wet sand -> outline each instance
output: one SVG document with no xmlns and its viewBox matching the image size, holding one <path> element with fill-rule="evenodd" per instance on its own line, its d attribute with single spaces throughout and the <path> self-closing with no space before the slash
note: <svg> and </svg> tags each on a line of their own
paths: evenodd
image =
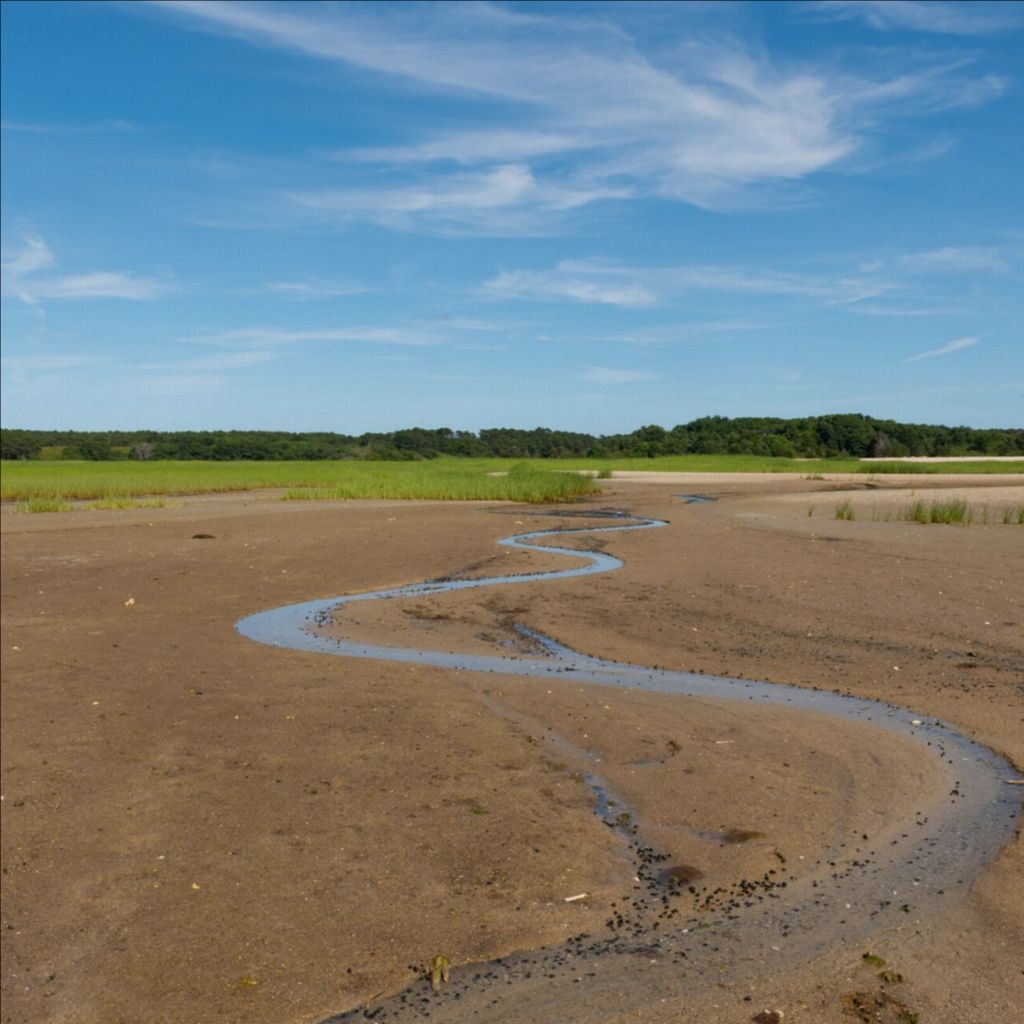
<svg viewBox="0 0 1024 1024">
<path fill-rule="evenodd" d="M 569 753 L 584 748 L 677 860 L 698 861 L 714 885 L 808 858 L 846 837 L 898 827 L 921 792 L 940 782 L 918 752 L 864 738 L 855 726 L 825 728 L 775 712 L 758 715 L 663 696 L 335 659 L 256 646 L 233 633 L 234 621 L 263 607 L 489 567 L 533 571 L 545 557 L 495 549 L 495 539 L 534 526 L 528 509 L 377 502 L 297 505 L 255 495 L 189 499 L 164 510 L 4 516 L 4 1020 L 316 1021 L 406 984 L 439 952 L 461 966 L 601 927 L 633 877 L 614 834 L 593 814 L 593 799 Z M 627 563 L 614 575 L 433 598 L 421 609 L 391 608 L 354 625 L 386 643 L 406 632 L 426 645 L 490 645 L 520 620 L 581 651 L 614 659 L 832 688 L 885 698 L 946 719 L 1024 766 L 1024 649 L 1021 611 L 1024 556 L 1018 528 L 827 519 L 840 482 L 729 479 L 697 486 L 721 494 L 715 505 L 682 506 L 679 483 L 611 481 L 592 506 L 613 505 L 672 520 L 669 529 L 606 537 L 606 549 Z M 1011 1020 L 1024 1002 L 1022 857 L 1019 839 L 988 870 L 968 899 L 869 943 L 905 980 L 884 983 L 858 943 L 698 994 L 686 989 L 621 1017 L 609 996 L 588 1020 L 744 1021 L 769 1004 L 796 1021 L 846 1021 L 850 994 L 889 1001 L 879 1020 L 909 1006 L 925 1021 Z M 726 829 L 757 831 L 765 838 L 724 844 Z M 1008 481 L 984 481 L 990 500 Z"/>
</svg>

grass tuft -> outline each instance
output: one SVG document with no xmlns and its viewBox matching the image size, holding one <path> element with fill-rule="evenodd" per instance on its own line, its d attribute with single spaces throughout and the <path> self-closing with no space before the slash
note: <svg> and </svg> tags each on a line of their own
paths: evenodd
<svg viewBox="0 0 1024 1024">
<path fill-rule="evenodd" d="M 129 496 L 109 496 L 87 504 L 83 507 L 87 510 L 119 510 L 149 508 L 164 508 L 166 503 L 160 498 L 137 499 Z"/>
<path fill-rule="evenodd" d="M 850 521 L 854 520 L 855 516 L 854 510 L 851 502 L 848 500 L 835 507 L 834 519 L 841 520 Z"/>
<path fill-rule="evenodd" d="M 19 511 L 32 513 L 53 512 L 62 512 L 71 511 L 73 506 L 67 502 L 55 497 L 39 497 L 30 499 L 19 506 Z"/>
<path fill-rule="evenodd" d="M 955 499 L 950 501 L 940 502 L 932 502 L 930 506 L 919 500 L 913 504 L 907 518 L 918 523 L 927 524 L 937 523 L 970 525 L 975 518 L 965 499 Z"/>
</svg>

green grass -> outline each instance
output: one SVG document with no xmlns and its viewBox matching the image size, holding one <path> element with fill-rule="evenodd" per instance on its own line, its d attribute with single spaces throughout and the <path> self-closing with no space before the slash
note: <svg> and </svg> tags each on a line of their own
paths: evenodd
<svg viewBox="0 0 1024 1024">
<path fill-rule="evenodd" d="M 954 458 L 949 461 L 930 463 L 886 462 L 858 463 L 859 467 L 856 472 L 871 474 L 997 474 L 1001 473 L 1014 474 L 1024 474 L 1024 461 L 1012 462 L 987 461 L 967 462 L 957 462 Z"/>
<path fill-rule="evenodd" d="M 54 512 L 60 512 L 71 511 L 73 507 L 69 503 L 58 498 L 49 497 L 51 498 L 37 497 L 29 500 L 20 505 L 18 510 L 31 513 Z"/>
<path fill-rule="evenodd" d="M 986 525 L 1024 525 L 1024 506 L 1008 506 L 994 509 L 986 505 L 973 505 L 964 499 L 926 502 L 920 499 L 905 508 L 870 507 L 856 511 L 850 499 L 835 507 L 834 520 L 853 520 L 859 516 L 866 517 L 875 522 L 913 522 L 921 524 L 971 525 L 975 523 Z M 806 514 L 811 517 L 814 512 L 813 505 Z"/>
<path fill-rule="evenodd" d="M 131 507 L 125 504 L 145 496 L 225 492 L 284 487 L 291 500 L 362 498 L 469 500 L 504 500 L 528 502 L 568 501 L 599 490 L 593 479 L 571 473 L 553 472 L 555 464 L 490 459 L 472 460 L 440 459 L 427 462 L 170 462 L 12 462 L 3 466 L 1 492 L 3 500 L 28 502 L 53 501 L 92 501 L 105 508 Z"/>
<path fill-rule="evenodd" d="M 1024 464 L 995 462 L 914 464 L 880 463 L 865 464 L 855 459 L 801 460 L 740 455 L 685 455 L 656 458 L 535 460 L 442 458 L 420 462 L 326 461 L 238 462 L 191 461 L 7 461 L 0 466 L 0 499 L 7 501 L 46 499 L 91 501 L 159 495 L 192 494 L 274 488 L 295 490 L 293 497 L 378 497 L 547 501 L 565 500 L 593 490 L 593 482 L 581 484 L 565 471 L 584 470 L 603 479 L 616 470 L 695 472 L 788 472 L 811 478 L 837 473 L 1024 473 Z M 492 473 L 509 473 L 509 477 L 487 476 Z"/>
<path fill-rule="evenodd" d="M 443 468 L 434 463 L 397 464 L 391 463 L 362 463 L 355 466 L 358 471 L 330 486 L 289 489 L 284 496 L 285 500 L 328 500 L 370 498 L 454 500 L 503 500 L 532 503 L 572 501 L 586 494 L 599 493 L 599 488 L 590 478 L 571 473 L 557 472 L 532 464 L 517 464 L 506 470 L 463 469 L 456 463 L 447 463 Z"/>
<path fill-rule="evenodd" d="M 910 474 L 1024 474 L 1024 461 L 1016 462 L 981 461 L 976 462 L 951 460 L 937 463 L 865 462 L 857 458 L 801 459 L 749 455 L 709 455 L 690 454 L 643 458 L 579 459 L 551 460 L 553 465 L 600 473 L 605 470 L 629 470 L 677 472 L 796 473 L 807 479 L 825 479 L 827 475 L 840 473 L 879 474 L 905 473 Z"/>
<path fill-rule="evenodd" d="M 937 523 L 946 524 L 960 524 L 969 525 L 974 519 L 974 514 L 964 499 L 956 499 L 943 502 L 932 502 L 930 506 L 919 500 L 913 504 L 907 517 L 918 523 L 927 524 Z"/>
<path fill-rule="evenodd" d="M 108 496 L 83 506 L 87 510 L 120 510 L 142 508 L 160 508 L 165 507 L 165 502 L 158 498 L 139 499 L 123 496 Z"/>
</svg>

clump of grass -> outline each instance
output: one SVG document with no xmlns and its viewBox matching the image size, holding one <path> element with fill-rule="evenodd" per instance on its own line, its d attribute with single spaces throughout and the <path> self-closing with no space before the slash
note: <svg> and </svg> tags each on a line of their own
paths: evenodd
<svg viewBox="0 0 1024 1024">
<path fill-rule="evenodd" d="M 284 494 L 284 500 L 337 500 L 367 498 L 380 498 L 406 500 L 501 500 L 531 503 L 567 502 L 598 491 L 598 486 L 592 477 L 573 472 L 557 472 L 529 463 L 515 464 L 502 476 L 478 467 L 462 466 L 449 462 L 445 464 L 430 463 L 384 464 L 375 472 L 364 465 L 333 485 L 309 488 L 291 488 Z"/>
<path fill-rule="evenodd" d="M 938 523 L 945 524 L 959 524 L 968 525 L 973 522 L 974 516 L 966 500 L 959 499 L 942 502 L 932 502 L 929 506 L 919 499 L 911 508 L 907 518 L 913 521 L 924 524 Z"/>
<path fill-rule="evenodd" d="M 613 474 L 612 470 L 606 467 L 598 470 L 596 474 L 596 479 L 611 479 Z"/>
<path fill-rule="evenodd" d="M 836 507 L 834 517 L 837 520 L 841 520 L 850 521 L 854 520 L 855 516 L 854 510 L 851 502 L 848 499 Z"/>
<path fill-rule="evenodd" d="M 333 497 L 328 488 L 318 488 L 314 489 L 304 488 L 291 488 L 282 495 L 281 500 L 288 501 L 327 500 Z"/>
<path fill-rule="evenodd" d="M 166 503 L 161 499 L 154 498 L 144 499 L 138 499 L 127 496 L 108 496 L 88 504 L 84 508 L 88 510 L 114 510 L 164 508 Z"/>
<path fill-rule="evenodd" d="M 33 498 L 23 503 L 19 507 L 19 511 L 32 513 L 53 512 L 64 512 L 71 511 L 73 507 L 71 504 L 58 498 L 44 498 Z"/>
<path fill-rule="evenodd" d="M 1024 525 L 1024 506 L 1015 509 L 1011 508 L 1005 509 L 1003 514 L 1002 521 L 1004 525 L 1016 524 L 1017 525 Z"/>
</svg>

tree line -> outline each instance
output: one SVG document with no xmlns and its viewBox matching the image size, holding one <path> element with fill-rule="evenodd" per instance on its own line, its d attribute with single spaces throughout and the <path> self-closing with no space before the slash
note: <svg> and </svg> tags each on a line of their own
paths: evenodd
<svg viewBox="0 0 1024 1024">
<path fill-rule="evenodd" d="M 323 460 L 327 459 L 416 460 L 446 457 L 560 458 L 647 457 L 683 454 L 742 454 L 798 458 L 994 455 L 1024 455 L 1024 429 L 983 429 L 902 423 L 855 414 L 789 418 L 707 416 L 668 429 L 655 425 L 643 426 L 627 434 L 600 435 L 548 429 L 487 428 L 477 432 L 438 428 L 414 428 L 355 436 L 329 432 L 296 433 L 277 431 L 73 431 L 0 429 L 0 459 L 166 460 Z"/>
</svg>

